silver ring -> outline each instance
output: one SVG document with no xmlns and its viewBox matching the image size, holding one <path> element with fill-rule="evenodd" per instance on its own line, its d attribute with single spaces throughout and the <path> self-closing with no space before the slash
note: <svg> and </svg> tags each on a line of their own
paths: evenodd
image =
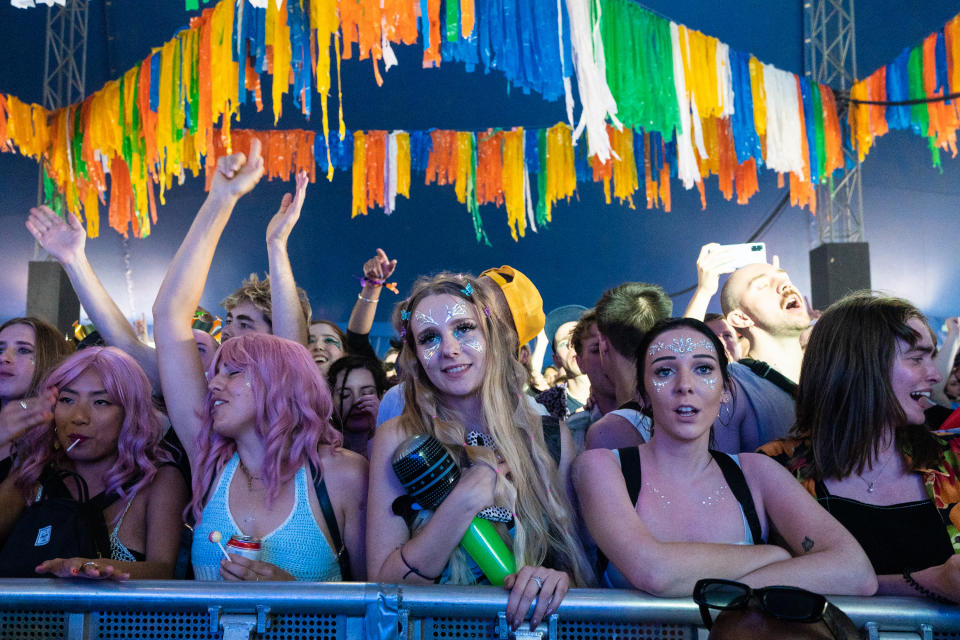
<svg viewBox="0 0 960 640">
<path fill-rule="evenodd" d="M 24 399 L 20 399 L 22 400 L 19 400 L 19 404 L 23 410 L 27 410 L 28 408 L 28 406 L 25 400 Z"/>
<path fill-rule="evenodd" d="M 90 565 L 94 570 L 99 570 L 99 567 L 96 562 L 92 561 L 87 561 L 81 565 L 81 569 L 83 569 Z"/>
<path fill-rule="evenodd" d="M 538 585 L 538 591 L 542 589 L 544 584 L 542 578 L 541 578 L 537 576 L 533 576 L 529 579 L 534 582 Z"/>
</svg>

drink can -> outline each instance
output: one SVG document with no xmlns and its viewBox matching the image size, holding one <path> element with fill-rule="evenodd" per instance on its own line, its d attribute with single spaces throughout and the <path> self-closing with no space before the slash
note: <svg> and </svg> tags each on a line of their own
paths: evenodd
<svg viewBox="0 0 960 640">
<path fill-rule="evenodd" d="M 239 535 L 233 535 L 227 543 L 226 548 L 227 552 L 235 554 L 245 558 L 257 561 L 261 561 L 262 552 L 261 539 L 256 537 Z"/>
</svg>

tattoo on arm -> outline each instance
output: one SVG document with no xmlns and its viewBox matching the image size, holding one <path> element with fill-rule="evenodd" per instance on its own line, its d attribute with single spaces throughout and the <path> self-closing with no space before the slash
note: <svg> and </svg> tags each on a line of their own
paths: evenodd
<svg viewBox="0 0 960 640">
<path fill-rule="evenodd" d="M 801 544 L 802 549 L 806 553 L 810 552 L 814 546 L 814 541 L 808 537 L 805 536 Z"/>
</svg>

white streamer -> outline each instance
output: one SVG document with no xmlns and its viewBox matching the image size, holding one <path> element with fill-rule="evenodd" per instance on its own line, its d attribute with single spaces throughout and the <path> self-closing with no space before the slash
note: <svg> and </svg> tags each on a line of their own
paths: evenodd
<svg viewBox="0 0 960 640">
<path fill-rule="evenodd" d="M 570 24 L 574 66 L 582 109 L 580 120 L 573 132 L 574 144 L 586 129 L 589 156 L 596 156 L 600 162 L 606 162 L 613 153 L 607 131 L 606 122 L 608 117 L 619 131 L 623 126 L 616 117 L 618 107 L 605 78 L 605 56 L 599 29 L 601 7 L 599 1 L 595 0 L 596 22 L 590 23 L 590 0 L 566 0 Z"/>
<path fill-rule="evenodd" d="M 729 45 L 721 42 L 717 46 L 715 54 L 719 104 L 720 103 L 722 107 L 721 118 L 727 118 L 734 114 L 734 94 L 732 84 L 732 72 L 729 57 Z"/>
<path fill-rule="evenodd" d="M 387 138 L 387 148 L 385 174 L 385 192 L 384 213 L 389 216 L 395 209 L 398 177 L 397 164 L 397 157 L 398 149 L 396 132 L 390 132 Z"/>
<path fill-rule="evenodd" d="M 798 93 L 795 76 L 788 72 L 780 70 L 768 64 L 763 64 L 763 71 L 766 94 L 767 128 L 767 155 L 764 163 L 771 169 L 783 173 L 792 172 L 802 176 L 805 168 L 802 149 L 802 133 L 800 125 Z"/>
<path fill-rule="evenodd" d="M 690 109 L 685 82 L 682 54 L 680 47 L 678 25 L 671 21 L 670 28 L 672 57 L 675 87 L 680 117 L 680 123 L 676 130 L 678 176 L 686 189 L 690 189 L 701 180 L 693 149 L 691 132 Z"/>
</svg>

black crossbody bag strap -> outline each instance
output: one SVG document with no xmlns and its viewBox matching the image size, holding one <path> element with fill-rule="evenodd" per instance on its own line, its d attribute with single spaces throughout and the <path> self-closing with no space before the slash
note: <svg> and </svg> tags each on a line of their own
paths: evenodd
<svg viewBox="0 0 960 640">
<path fill-rule="evenodd" d="M 742 470 L 738 464 L 727 454 L 713 450 L 709 451 L 720 468 L 726 482 L 731 491 L 740 504 L 750 529 L 754 544 L 763 544 L 762 533 L 760 523 L 751 493 Z"/>
<path fill-rule="evenodd" d="M 330 498 L 323 478 L 316 469 L 311 469 L 314 473 L 316 493 L 323 517 L 328 529 L 341 571 L 342 581 L 352 581 L 352 574 L 350 568 L 349 553 L 342 539 Z"/>
<path fill-rule="evenodd" d="M 621 472 L 627 489 L 631 505 L 635 508 L 641 488 L 641 467 L 638 447 L 621 448 L 617 450 L 619 455 Z M 598 547 L 597 554 L 597 579 L 602 579 L 610 561 Z"/>
</svg>

